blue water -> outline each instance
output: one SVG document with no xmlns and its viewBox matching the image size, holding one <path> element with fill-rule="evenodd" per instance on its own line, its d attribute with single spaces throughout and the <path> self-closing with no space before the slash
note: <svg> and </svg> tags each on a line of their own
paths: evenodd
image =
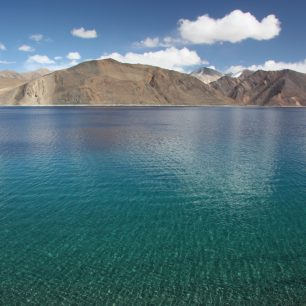
<svg viewBox="0 0 306 306">
<path fill-rule="evenodd" d="M 259 305 L 306 305 L 306 110 L 289 108 L 213 108 L 205 107 L 183 108 L 30 108 L 0 108 L 0 305 Z"/>
</svg>

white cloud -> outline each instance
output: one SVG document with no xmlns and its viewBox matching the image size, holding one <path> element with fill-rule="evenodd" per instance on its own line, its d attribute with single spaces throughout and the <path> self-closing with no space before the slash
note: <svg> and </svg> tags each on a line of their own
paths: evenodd
<svg viewBox="0 0 306 306">
<path fill-rule="evenodd" d="M 168 47 L 176 45 L 181 44 L 183 43 L 182 39 L 178 38 L 175 38 L 168 36 L 164 38 L 163 39 L 163 44 L 164 46 L 168 46 Z"/>
<path fill-rule="evenodd" d="M 82 28 L 76 29 L 74 28 L 71 32 L 72 35 L 81 38 L 86 39 L 90 39 L 97 38 L 97 33 L 95 29 L 89 30 L 85 30 L 84 27 L 80 27 Z"/>
<path fill-rule="evenodd" d="M 52 71 L 65 69 L 75 65 L 78 64 L 77 60 L 69 58 L 67 57 L 70 53 L 66 56 L 69 60 L 69 62 L 64 58 L 60 56 L 55 56 L 53 60 L 46 55 L 38 55 L 38 54 L 31 56 L 26 60 L 24 64 L 24 68 L 29 71 L 37 70 L 38 69 L 43 68 L 47 68 Z M 76 54 L 74 54 L 74 57 L 76 57 Z"/>
<path fill-rule="evenodd" d="M 235 74 L 239 73 L 244 70 L 249 68 L 246 67 L 241 65 L 234 65 L 232 66 L 231 66 L 227 69 L 226 69 L 225 73 L 230 73 Z"/>
<path fill-rule="evenodd" d="M 0 60 L 0 64 L 5 65 L 14 64 L 17 62 L 11 61 Z"/>
<path fill-rule="evenodd" d="M 280 22 L 275 15 L 268 15 L 260 21 L 249 12 L 243 12 L 240 10 L 235 10 L 221 18 L 215 19 L 206 14 L 207 15 L 199 16 L 196 20 L 180 19 L 178 22 L 177 35 L 174 37 L 168 36 L 163 38 L 155 37 L 154 38 L 148 37 L 138 42 L 134 43 L 134 46 L 144 48 L 167 47 L 190 44 L 210 44 L 226 42 L 236 43 L 246 39 L 265 40 L 271 39 L 279 35 L 281 28 Z"/>
<path fill-rule="evenodd" d="M 4 44 L 0 42 L 0 49 L 1 51 L 5 51 L 6 50 L 6 46 Z"/>
<path fill-rule="evenodd" d="M 226 73 L 237 73 L 245 69 L 248 69 L 254 71 L 258 70 L 275 71 L 286 69 L 290 69 L 296 71 L 304 73 L 306 73 L 306 59 L 303 60 L 298 62 L 277 62 L 273 60 L 269 60 L 264 63 L 259 65 L 243 66 L 239 65 L 235 66 L 231 66 L 231 67 L 227 69 Z"/>
<path fill-rule="evenodd" d="M 268 15 L 259 22 L 250 12 L 243 12 L 240 10 L 234 10 L 229 14 L 219 19 L 212 18 L 208 15 L 204 15 L 199 17 L 194 21 L 186 19 L 181 19 L 179 22 L 179 26 L 178 30 L 182 39 L 189 43 L 198 44 L 213 44 L 217 42 L 228 42 L 235 43 L 249 38 L 257 40 L 268 40 L 273 38 L 281 32 L 280 22 L 275 15 Z"/>
<path fill-rule="evenodd" d="M 100 59 L 104 59 L 111 58 L 121 62 L 135 64 L 144 64 L 151 65 L 173 70 L 182 71 L 191 66 L 202 64 L 206 64 L 206 61 L 202 61 L 196 51 L 192 51 L 187 48 L 178 49 L 174 47 L 171 47 L 166 49 L 153 52 L 137 53 L 130 52 L 123 55 L 119 53 L 106 54 L 100 57 Z"/>
<path fill-rule="evenodd" d="M 148 37 L 143 40 L 134 43 L 134 46 L 141 48 L 147 48 L 166 47 L 166 48 L 177 45 L 182 43 L 182 40 L 178 38 L 169 37 L 169 36 L 162 39 L 161 39 L 158 37 L 152 38 Z"/>
<path fill-rule="evenodd" d="M 28 45 L 24 45 L 26 44 L 22 45 L 18 48 L 19 51 L 28 52 L 34 52 L 35 50 L 34 48 Z"/>
<path fill-rule="evenodd" d="M 32 63 L 39 64 L 44 64 L 48 65 L 50 64 L 54 64 L 55 62 L 47 56 L 45 55 L 37 55 L 39 54 L 31 56 L 27 59 L 27 61 L 26 62 L 30 64 Z"/>
<path fill-rule="evenodd" d="M 81 58 L 81 54 L 80 56 L 79 52 L 69 52 L 66 57 L 71 60 L 80 60 Z"/>
<path fill-rule="evenodd" d="M 43 40 L 44 38 L 43 34 L 34 34 L 29 37 L 29 38 L 34 41 L 37 42 L 39 42 Z"/>
<path fill-rule="evenodd" d="M 153 38 L 147 37 L 147 38 L 139 42 L 137 42 L 136 41 L 135 46 L 139 47 L 150 48 L 154 48 L 160 46 L 160 39 L 157 37 Z"/>
</svg>

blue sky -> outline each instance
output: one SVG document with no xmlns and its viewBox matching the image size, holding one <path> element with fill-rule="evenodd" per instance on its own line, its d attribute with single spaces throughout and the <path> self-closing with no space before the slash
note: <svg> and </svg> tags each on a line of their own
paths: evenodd
<svg viewBox="0 0 306 306">
<path fill-rule="evenodd" d="M 121 61 L 146 63 L 187 72 L 198 66 L 213 66 L 222 71 L 234 71 L 246 67 L 273 69 L 290 68 L 306 72 L 306 41 L 305 37 L 306 27 L 306 1 L 300 0 L 260 0 L 252 1 L 242 0 L 162 1 L 158 0 L 152 1 L 98 1 L 94 0 L 80 1 L 64 0 L 42 1 L 16 1 L 12 0 L 1 3 L 0 20 L 0 70 L 11 69 L 22 71 L 45 67 L 53 69 L 62 68 L 89 59 L 112 57 Z"/>
</svg>

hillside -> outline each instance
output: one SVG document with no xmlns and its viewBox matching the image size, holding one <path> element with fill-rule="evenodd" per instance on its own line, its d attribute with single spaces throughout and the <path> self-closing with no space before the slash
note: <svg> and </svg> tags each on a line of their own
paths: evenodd
<svg viewBox="0 0 306 306">
<path fill-rule="evenodd" d="M 260 70 L 252 73 L 245 74 L 238 78 L 232 78 L 228 76 L 225 76 L 210 84 L 211 87 L 215 89 L 221 94 L 223 94 L 230 98 L 234 99 L 238 104 L 249 105 L 259 105 L 266 106 L 264 105 L 281 106 L 306 106 L 306 74 L 301 73 L 290 70 L 274 71 L 266 71 Z"/>
<path fill-rule="evenodd" d="M 5 89 L 12 88 L 16 87 L 29 81 L 36 79 L 49 73 L 51 72 L 47 69 L 41 69 L 34 71 L 30 72 L 20 73 L 13 71 L 8 70 L 0 71 L 0 92 Z"/>
<path fill-rule="evenodd" d="M 212 88 L 195 78 L 189 75 L 173 71 L 151 66 L 141 65 L 123 64 L 111 59 L 99 60 L 85 62 L 71 68 L 54 72 L 31 81 L 15 88 L 3 91 L 0 95 L 0 104 L 51 105 L 66 104 L 111 105 L 109 104 L 124 105 L 130 104 L 167 105 L 202 105 L 229 104 L 233 102 L 230 98 L 225 97 Z"/>
<path fill-rule="evenodd" d="M 124 64 L 111 59 L 84 62 L 71 68 L 54 72 L 44 69 L 32 72 L 22 73 L 11 71 L 0 71 L 0 104 L 5 105 L 78 105 L 82 104 L 89 105 L 229 105 L 229 104 L 270 106 L 306 106 L 306 74 L 289 70 L 275 71 L 254 71 L 245 70 L 234 76 L 224 75 L 212 69 L 202 68 L 191 74 L 186 74 L 147 65 Z"/>
</svg>

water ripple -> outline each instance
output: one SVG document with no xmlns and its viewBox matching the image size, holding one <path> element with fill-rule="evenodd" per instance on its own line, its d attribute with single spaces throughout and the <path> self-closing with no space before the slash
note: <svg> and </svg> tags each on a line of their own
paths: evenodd
<svg viewBox="0 0 306 306">
<path fill-rule="evenodd" d="M 183 108 L 0 108 L 0 305 L 109 305 L 303 305 L 306 300 L 306 246 L 305 242 L 306 226 L 306 131 L 305 127 L 306 111 L 302 109 Z"/>
</svg>

